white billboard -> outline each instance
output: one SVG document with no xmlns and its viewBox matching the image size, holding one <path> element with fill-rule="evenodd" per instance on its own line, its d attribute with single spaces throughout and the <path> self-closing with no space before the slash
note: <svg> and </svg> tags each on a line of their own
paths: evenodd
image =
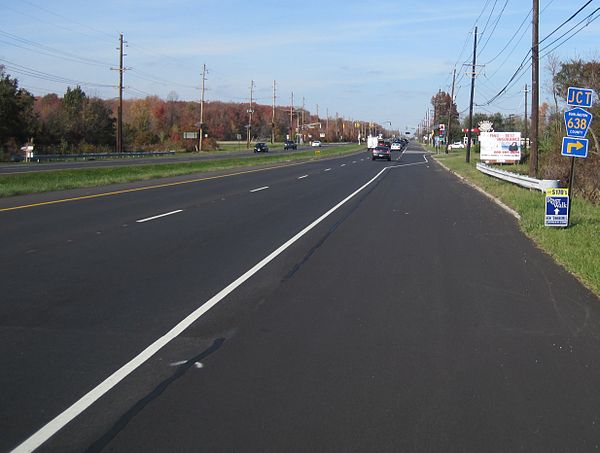
<svg viewBox="0 0 600 453">
<path fill-rule="evenodd" d="M 480 148 L 480 160 L 486 162 L 509 163 L 519 162 L 521 159 L 521 132 L 483 132 L 479 134 Z"/>
</svg>

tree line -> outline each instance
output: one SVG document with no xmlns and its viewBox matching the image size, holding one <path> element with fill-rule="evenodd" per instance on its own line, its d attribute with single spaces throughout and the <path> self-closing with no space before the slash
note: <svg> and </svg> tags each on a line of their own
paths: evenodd
<svg viewBox="0 0 600 453">
<path fill-rule="evenodd" d="M 81 87 L 68 88 L 62 97 L 56 94 L 35 97 L 25 89 L 19 88 L 17 79 L 13 78 L 0 66 L 0 158 L 6 160 L 17 153 L 24 144 L 32 141 L 38 154 L 60 153 L 113 152 L 116 146 L 116 123 L 118 103 L 116 99 L 105 100 L 87 95 Z M 166 100 L 155 96 L 149 96 L 143 99 L 128 99 L 123 101 L 123 144 L 126 151 L 181 149 L 193 150 L 197 141 L 184 138 L 184 132 L 197 132 L 199 128 L 200 106 L 198 102 L 181 101 L 173 91 Z M 351 141 L 357 140 L 359 132 L 383 130 L 381 125 L 348 120 L 343 118 L 319 118 L 307 110 L 295 108 L 290 122 L 290 107 L 277 106 L 274 123 L 272 105 L 253 105 L 253 115 L 251 131 L 253 140 L 269 140 L 274 126 L 276 140 L 282 141 L 291 135 L 302 140 Z M 204 103 L 204 133 L 209 136 L 203 143 L 203 149 L 216 149 L 218 141 L 246 140 L 246 126 L 248 122 L 248 103 L 230 103 L 214 101 Z M 310 124 L 314 126 L 297 127 Z"/>
</svg>

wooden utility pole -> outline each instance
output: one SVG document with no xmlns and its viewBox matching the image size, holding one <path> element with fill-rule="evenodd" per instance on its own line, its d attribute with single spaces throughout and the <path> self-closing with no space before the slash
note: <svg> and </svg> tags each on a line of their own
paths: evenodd
<svg viewBox="0 0 600 453">
<path fill-rule="evenodd" d="M 247 149 L 251 148 L 250 147 L 251 135 L 251 128 L 253 109 L 253 94 L 254 82 L 252 79 L 250 86 L 250 100 L 248 112 L 249 116 L 249 119 L 247 127 Z"/>
<path fill-rule="evenodd" d="M 448 117 L 446 131 L 445 154 L 448 154 L 450 137 L 450 132 L 452 113 L 454 102 L 455 81 L 456 77 L 456 68 L 453 71 L 453 77 L 451 93 L 448 110 Z"/>
<path fill-rule="evenodd" d="M 119 83 L 118 87 L 119 93 L 119 101 L 117 113 L 117 118 L 116 151 L 119 153 L 123 151 L 123 129 L 122 125 L 123 121 L 123 74 L 125 70 L 123 63 L 124 61 L 124 40 L 123 33 L 120 33 L 119 41 L 120 43 L 118 50 L 119 50 L 119 66 L 118 70 L 119 74 Z"/>
<path fill-rule="evenodd" d="M 202 78 L 201 91 L 200 116 L 199 130 L 198 145 L 198 152 L 202 151 L 202 147 L 204 132 L 203 110 L 204 110 L 205 87 L 206 73 L 206 64 L 203 64 Z"/>
<path fill-rule="evenodd" d="M 473 61 L 472 63 L 471 86 L 470 99 L 469 116 L 469 120 L 468 141 L 466 151 L 466 163 L 470 163 L 470 157 L 472 142 L 473 116 L 474 99 L 475 83 L 476 72 L 477 42 L 478 26 L 475 27 L 474 36 Z"/>
<path fill-rule="evenodd" d="M 305 99 L 303 96 L 302 101 L 301 120 L 301 124 L 299 128 L 300 129 L 301 139 L 301 143 L 304 143 L 304 134 L 305 114 Z"/>
<path fill-rule="evenodd" d="M 538 166 L 538 144 L 539 122 L 539 0 L 533 0 L 532 33 L 532 91 L 531 134 L 531 148 L 529 158 L 529 177 L 536 177 Z"/>
<path fill-rule="evenodd" d="M 526 83 L 524 92 L 525 98 L 524 103 L 525 107 L 524 124 L 524 131 L 525 135 L 524 142 L 524 147 L 526 151 L 528 148 L 528 94 L 530 91 L 528 90 L 528 86 Z"/>
<path fill-rule="evenodd" d="M 292 90 L 291 96 L 290 115 L 290 140 L 295 142 L 295 138 L 293 132 L 293 112 L 294 106 L 293 108 L 294 102 L 294 94 Z"/>
<path fill-rule="evenodd" d="M 273 92 L 272 113 L 272 120 L 271 127 L 272 125 L 271 136 L 271 143 L 272 145 L 275 141 L 275 113 L 276 93 L 276 82 L 277 81 L 273 80 Z"/>
</svg>

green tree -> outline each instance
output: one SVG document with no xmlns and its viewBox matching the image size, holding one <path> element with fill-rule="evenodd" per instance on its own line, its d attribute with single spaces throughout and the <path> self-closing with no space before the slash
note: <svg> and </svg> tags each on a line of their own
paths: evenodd
<svg viewBox="0 0 600 453">
<path fill-rule="evenodd" d="M 18 146 L 34 135 L 37 127 L 37 119 L 33 110 L 34 98 L 27 90 L 18 87 L 18 80 L 12 78 L 5 72 L 3 67 L 0 65 L 0 149 L 4 152 L 10 151 L 15 152 Z"/>
<path fill-rule="evenodd" d="M 92 98 L 86 102 L 83 112 L 84 124 L 85 142 L 93 145 L 104 146 L 109 146 L 115 144 L 115 120 L 110 109 L 103 101 L 97 98 Z"/>
<path fill-rule="evenodd" d="M 75 147 L 85 140 L 85 123 L 84 112 L 87 101 L 87 96 L 80 86 L 75 87 L 77 88 L 72 89 L 68 87 L 62 101 L 63 124 L 64 138 L 71 147 Z"/>
</svg>

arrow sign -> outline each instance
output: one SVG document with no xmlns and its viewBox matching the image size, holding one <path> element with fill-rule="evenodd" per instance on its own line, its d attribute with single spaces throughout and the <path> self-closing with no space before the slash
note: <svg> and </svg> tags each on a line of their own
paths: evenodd
<svg viewBox="0 0 600 453">
<path fill-rule="evenodd" d="M 565 112 L 564 117 L 567 134 L 570 137 L 582 138 L 586 136 L 588 130 L 593 119 L 593 115 L 582 108 L 575 108 Z"/>
<path fill-rule="evenodd" d="M 588 150 L 588 140 L 583 138 L 579 139 L 568 137 L 564 137 L 562 145 L 561 155 L 569 157 L 576 157 L 587 158 Z"/>
</svg>

